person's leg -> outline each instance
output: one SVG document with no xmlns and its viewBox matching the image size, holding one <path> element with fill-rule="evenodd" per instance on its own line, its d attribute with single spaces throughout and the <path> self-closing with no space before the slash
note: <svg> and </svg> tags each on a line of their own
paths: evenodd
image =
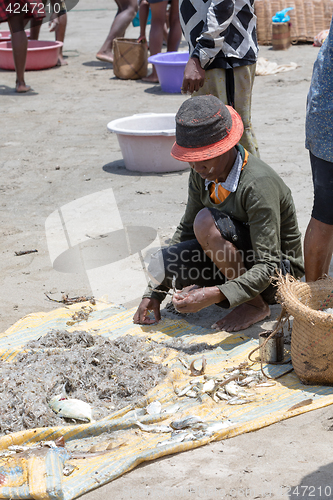
<svg viewBox="0 0 333 500">
<path fill-rule="evenodd" d="M 333 225 L 329 225 L 321 222 L 311 217 L 311 218 L 306 231 L 304 241 L 304 251 L 305 277 L 306 281 L 314 281 L 328 273 L 333 251 Z"/>
<path fill-rule="evenodd" d="M 242 66 L 234 68 L 234 83 L 235 85 L 234 106 L 236 110 L 240 115 L 242 119 L 244 127 L 244 131 L 240 143 L 246 149 L 255 156 L 260 157 L 258 145 L 254 132 L 251 121 L 252 92 L 254 81 L 256 64 L 251 64 L 253 65 Z"/>
<path fill-rule="evenodd" d="M 314 190 L 314 201 L 311 219 L 307 228 L 304 240 L 304 251 L 305 277 L 306 281 L 314 281 L 328 273 L 333 250 L 333 216 L 332 197 L 333 175 L 333 163 L 318 158 L 310 152 L 310 158 L 312 171 Z"/>
<path fill-rule="evenodd" d="M 102 61 L 113 63 L 113 59 L 112 46 L 114 38 L 119 37 L 123 37 L 128 26 L 131 22 L 135 16 L 138 8 L 137 4 L 137 0 L 115 0 L 118 6 L 118 11 L 114 19 L 112 24 L 108 35 L 102 46 L 96 55 L 96 58 Z"/>
<path fill-rule="evenodd" d="M 240 141 L 240 144 L 251 153 L 259 158 L 259 152 L 257 142 L 252 128 L 251 119 L 251 109 L 252 91 L 255 73 L 255 65 L 243 66 L 238 68 L 234 68 L 234 107 L 241 117 L 244 125 L 244 132 Z M 228 104 L 226 80 L 226 71 L 222 68 L 214 68 L 216 69 L 207 70 L 205 74 L 205 81 L 203 86 L 196 92 L 192 94 L 194 96 L 211 94 L 219 98 L 224 104 Z"/>
<path fill-rule="evenodd" d="M 170 52 L 174 51 L 178 51 L 179 46 L 182 34 L 181 27 L 179 19 L 179 4 L 178 0 L 172 0 L 169 11 L 169 29 L 167 41 L 167 51 Z"/>
<path fill-rule="evenodd" d="M 165 21 L 167 5 L 167 0 L 165 0 L 155 3 L 150 3 L 150 7 L 152 15 L 151 22 L 151 26 L 149 40 L 149 47 L 150 55 L 154 55 L 161 52 L 162 47 L 163 43 L 163 28 Z M 156 70 L 153 64 L 153 71 L 149 76 L 142 79 L 144 81 L 154 83 L 158 83 L 158 78 Z"/>
<path fill-rule="evenodd" d="M 197 240 L 208 257 L 212 260 L 223 275 L 229 280 L 235 279 L 247 271 L 244 261 L 244 250 L 238 250 L 233 243 L 222 236 L 221 231 L 223 232 L 225 224 L 223 219 L 219 224 L 219 229 L 210 210 L 206 208 L 198 213 L 194 223 L 194 230 Z M 270 315 L 270 308 L 260 294 L 253 299 L 236 307 L 222 319 L 217 322 L 214 327 L 230 332 L 242 330 L 247 328 L 253 324 L 264 319 Z M 249 247 L 250 243 L 249 241 L 245 246 Z M 241 242 L 240 247 L 244 246 Z"/>
<path fill-rule="evenodd" d="M 139 40 L 145 39 L 146 41 L 146 29 L 149 13 L 149 4 L 147 0 L 141 0 L 140 4 L 139 5 L 139 11 L 140 31 Z"/>
<path fill-rule="evenodd" d="M 38 40 L 41 26 L 42 24 L 43 19 L 39 18 L 31 18 L 30 25 L 30 39 L 33 40 Z"/>
<path fill-rule="evenodd" d="M 61 11 L 60 10 L 59 14 L 54 13 L 56 17 L 54 19 L 54 26 L 51 21 L 51 26 L 50 31 L 55 31 L 55 37 L 56 41 L 64 42 L 66 30 L 67 22 L 67 13 L 65 9 Z M 58 66 L 67 65 L 68 63 L 63 56 L 63 47 L 61 47 L 59 53 Z M 55 3 L 59 5 L 59 1 L 58 3 L 57 0 L 51 0 L 51 2 L 53 9 L 55 11 L 54 5 Z"/>
<path fill-rule="evenodd" d="M 22 93 L 29 91 L 31 87 L 25 84 L 24 75 L 26 61 L 27 49 L 28 43 L 26 34 L 24 30 L 24 12 L 12 15 L 8 20 L 8 23 L 10 28 L 14 62 L 16 71 L 16 92 Z"/>
</svg>

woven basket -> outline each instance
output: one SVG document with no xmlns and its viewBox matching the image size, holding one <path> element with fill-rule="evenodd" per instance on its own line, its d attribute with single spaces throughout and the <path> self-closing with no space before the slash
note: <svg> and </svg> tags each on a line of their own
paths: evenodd
<svg viewBox="0 0 333 500">
<path fill-rule="evenodd" d="M 333 385 L 333 315 L 321 311 L 324 309 L 333 307 L 333 279 L 329 277 L 310 283 L 306 283 L 297 281 L 289 275 L 279 278 L 277 297 L 289 315 L 294 317 L 291 339 L 291 357 L 294 370 L 302 382 L 306 384 Z"/>
<path fill-rule="evenodd" d="M 257 33 L 258 43 L 264 45 L 268 45 L 272 43 L 272 18 L 276 12 L 288 7 L 293 7 L 293 9 L 287 13 L 290 16 L 291 30 L 290 34 L 292 43 L 301 42 L 313 41 L 315 36 L 322 30 L 329 29 L 331 20 L 333 13 L 333 0 L 255 0 L 254 6 L 257 19 Z"/>
</svg>

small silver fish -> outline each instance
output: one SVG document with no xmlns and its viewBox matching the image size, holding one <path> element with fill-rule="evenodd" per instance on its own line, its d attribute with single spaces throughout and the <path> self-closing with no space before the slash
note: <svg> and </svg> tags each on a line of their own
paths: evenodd
<svg viewBox="0 0 333 500">
<path fill-rule="evenodd" d="M 68 476 L 73 473 L 75 469 L 77 469 L 79 468 L 75 466 L 70 464 L 66 464 L 63 468 L 63 474 L 64 476 Z"/>
<path fill-rule="evenodd" d="M 171 437 L 168 439 L 157 443 L 157 446 L 162 446 L 170 444 L 174 444 L 182 442 L 189 436 L 189 432 L 187 431 L 183 431 L 183 432 L 175 434 L 174 432 Z"/>
<path fill-rule="evenodd" d="M 171 415 L 175 413 L 180 409 L 180 405 L 176 403 L 176 404 L 170 406 L 163 409 L 162 408 L 161 414 Z"/>
<path fill-rule="evenodd" d="M 180 390 L 177 388 L 174 389 L 174 390 L 178 397 L 181 397 L 187 394 L 187 392 L 191 390 L 192 389 L 192 385 L 191 384 L 187 384 L 182 390 Z"/>
<path fill-rule="evenodd" d="M 203 384 L 202 391 L 206 393 L 212 392 L 214 389 L 216 385 L 216 383 L 214 379 L 209 379 Z"/>
<path fill-rule="evenodd" d="M 188 416 L 183 419 L 176 421 L 171 422 L 170 425 L 172 428 L 178 430 L 187 428 L 199 423 L 203 423 L 203 421 L 200 417 L 194 416 Z"/>
<path fill-rule="evenodd" d="M 142 424 L 142 423 L 138 421 L 136 422 L 135 422 L 142 431 L 148 432 L 159 433 L 163 433 L 172 432 L 172 428 L 170 426 L 164 425 L 152 425 Z"/>
<path fill-rule="evenodd" d="M 219 422 L 215 422 L 211 424 L 209 424 L 205 432 L 207 436 L 208 435 L 213 435 L 213 434 L 218 432 L 223 429 L 230 427 L 232 424 L 229 419 L 225 421 Z"/>
<path fill-rule="evenodd" d="M 247 399 L 236 396 L 227 401 L 227 404 L 232 405 L 241 405 L 252 402 L 252 400 Z"/>
<path fill-rule="evenodd" d="M 146 407 L 146 412 L 150 415 L 154 415 L 162 413 L 161 412 L 162 406 L 160 402 L 159 401 L 155 401 L 151 403 Z"/>
</svg>

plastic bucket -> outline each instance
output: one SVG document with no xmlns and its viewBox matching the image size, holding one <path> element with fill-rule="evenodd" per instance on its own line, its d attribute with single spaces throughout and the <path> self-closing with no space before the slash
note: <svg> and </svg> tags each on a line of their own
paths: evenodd
<svg viewBox="0 0 333 500">
<path fill-rule="evenodd" d="M 185 67 L 189 57 L 189 52 L 166 52 L 164 53 L 160 53 L 149 57 L 148 60 L 150 63 L 154 64 L 162 90 L 169 93 L 180 93 L 182 85 Z"/>
<path fill-rule="evenodd" d="M 25 70 L 38 70 L 50 68 L 56 66 L 58 61 L 60 47 L 64 44 L 62 42 L 54 41 L 50 41 L 28 40 L 28 46 Z M 12 45 L 10 41 L 0 42 L 0 68 L 8 70 L 15 70 L 12 48 Z"/>
<path fill-rule="evenodd" d="M 5 41 L 9 41 L 11 38 L 11 32 L 8 30 L 0 30 L 0 42 Z M 28 37 L 30 36 L 30 30 L 25 30 L 27 38 Z"/>
<path fill-rule="evenodd" d="M 177 160 L 170 155 L 171 148 L 175 140 L 175 113 L 169 113 L 159 114 L 157 113 L 144 113 L 118 119 L 109 122 L 107 126 L 108 130 L 117 134 L 117 138 L 122 152 L 126 168 L 129 170 L 145 172 L 168 172 L 182 170 L 188 168 L 188 163 Z"/>
</svg>

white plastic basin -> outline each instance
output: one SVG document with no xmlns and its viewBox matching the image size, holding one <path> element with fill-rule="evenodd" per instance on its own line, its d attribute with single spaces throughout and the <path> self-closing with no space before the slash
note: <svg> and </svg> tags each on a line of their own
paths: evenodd
<svg viewBox="0 0 333 500">
<path fill-rule="evenodd" d="M 170 154 L 172 146 L 175 141 L 175 113 L 142 113 L 114 120 L 108 123 L 107 127 L 109 131 L 116 133 L 127 170 L 146 172 L 168 172 L 182 170 L 188 168 L 188 163 L 174 159 Z"/>
</svg>

